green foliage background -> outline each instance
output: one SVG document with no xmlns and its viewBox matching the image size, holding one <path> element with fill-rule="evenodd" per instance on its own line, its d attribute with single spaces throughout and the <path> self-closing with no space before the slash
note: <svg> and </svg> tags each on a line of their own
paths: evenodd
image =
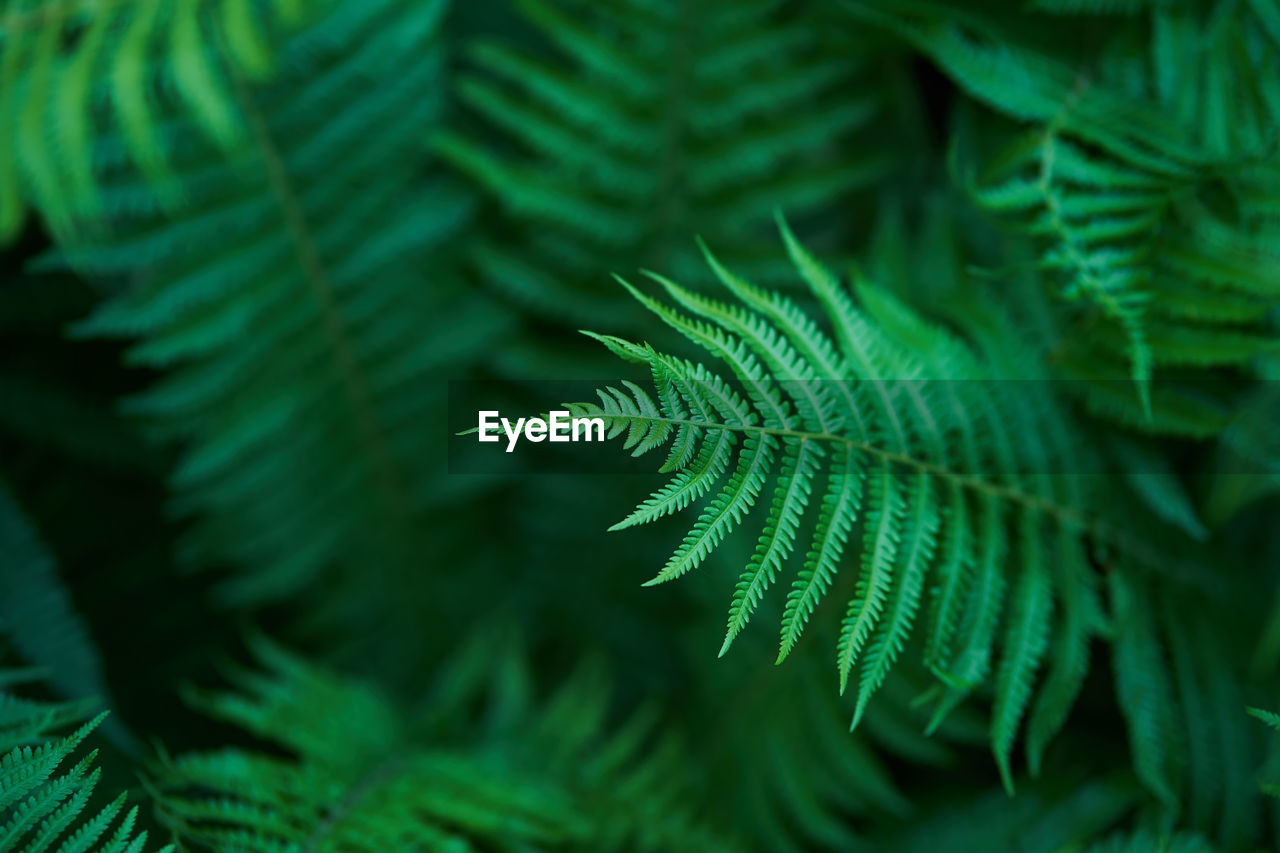
<svg viewBox="0 0 1280 853">
<path fill-rule="evenodd" d="M 836 851 L 1234 851 L 1280 849 L 1276 742 L 1280 615 L 1280 7 L 1274 0 L 957 2 L 898 0 L 0 0 L 0 850 Z M 614 439 L 599 469 L 465 473 L 475 409 L 459 406 L 458 387 L 507 415 L 557 407 L 541 380 L 590 380 L 601 388 L 572 407 L 607 418 Z M 662 449 L 662 475 L 623 473 L 625 457 Z"/>
</svg>

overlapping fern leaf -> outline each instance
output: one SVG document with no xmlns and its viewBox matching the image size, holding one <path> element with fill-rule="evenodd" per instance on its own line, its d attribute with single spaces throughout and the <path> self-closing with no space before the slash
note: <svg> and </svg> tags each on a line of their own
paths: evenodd
<svg viewBox="0 0 1280 853">
<path fill-rule="evenodd" d="M 146 848 L 147 833 L 136 829 L 138 811 L 136 805 L 126 810 L 123 794 L 98 810 L 87 812 L 102 771 L 93 767 L 96 751 L 77 759 L 77 749 L 102 721 L 105 713 L 89 719 L 84 703 L 53 704 L 19 698 L 10 692 L 14 686 L 35 680 L 32 672 L 0 667 L 0 851 L 36 851 L 119 853 L 140 853 Z M 161 853 L 174 850 L 168 845 Z"/>
<path fill-rule="evenodd" d="M 281 47 L 277 80 L 261 87 L 236 79 L 235 94 L 250 133 L 231 155 L 204 140 L 198 128 L 181 115 L 169 116 L 163 132 L 176 136 L 173 170 L 182 181 L 185 203 L 176 213 L 166 209 L 128 161 L 126 138 L 105 136 L 96 147 L 112 223 L 62 249 L 64 261 L 99 280 L 124 281 L 112 298 L 77 328 L 78 334 L 138 339 L 130 361 L 162 372 L 157 384 L 127 405 L 159 438 L 180 443 L 184 451 L 172 479 L 179 513 L 196 518 L 184 549 L 187 564 L 239 567 L 242 571 L 224 590 L 229 600 L 252 604 L 297 592 L 334 567 L 362 577 L 419 562 L 422 527 L 411 522 L 430 500 L 431 470 L 444 461 L 421 449 L 444 385 L 430 381 L 432 371 L 489 340 L 501 319 L 461 303 L 440 246 L 469 210 L 467 195 L 427 176 L 420 142 L 439 115 L 444 95 L 443 59 L 438 30 L 446 4 L 348 0 Z M 396 584 L 373 582 L 373 589 L 393 590 Z"/>
<path fill-rule="evenodd" d="M 592 321 L 627 322 L 618 297 L 599 271 L 649 265 L 695 283 L 706 281 L 705 270 L 686 240 L 689 233 L 702 233 L 739 267 L 768 282 L 786 277 L 786 261 L 763 236 L 774 205 L 805 214 L 821 212 L 828 227 L 840 218 L 832 203 L 887 171 L 887 159 L 860 150 L 852 136 L 885 114 L 874 87 L 852 88 L 863 69 L 867 46 L 839 39 L 790 14 L 775 0 L 688 2 L 669 0 L 552 3 L 545 0 L 520 0 L 515 4 L 567 62 L 485 41 L 469 50 L 473 72 L 462 77 L 458 89 L 461 100 L 514 145 L 485 141 L 481 133 L 442 135 L 438 150 L 494 197 L 509 216 L 508 229 L 475 247 L 475 260 L 486 279 L 518 301 L 550 315 Z"/>
<path fill-rule="evenodd" d="M 95 137 L 102 132 L 118 132 L 130 158 L 167 194 L 181 191 L 170 172 L 173 142 L 159 121 L 166 106 L 188 114 L 208 137 L 229 148 L 242 139 L 246 129 L 234 92 L 236 77 L 266 78 L 275 63 L 273 44 L 278 35 L 332 2 L 307 3 L 302 0 L 137 0 L 97 3 L 80 0 L 5 0 L 0 5 L 0 189 L 0 243 L 21 225 L 26 198 L 33 202 L 55 231 L 63 234 L 81 218 L 103 210 L 103 200 L 95 174 Z"/>
<path fill-rule="evenodd" d="M 1147 429 L 1197 435 L 1215 434 L 1225 425 L 1225 417 L 1152 417 L 1151 380 L 1159 369 L 1175 377 L 1226 366 L 1248 370 L 1258 356 L 1275 352 L 1280 338 L 1274 306 L 1279 291 L 1273 271 L 1280 260 L 1280 167 L 1275 130 L 1280 113 L 1280 35 L 1266 4 L 1155 7 L 1129 25 L 1110 19 L 1090 30 L 1071 21 L 1032 15 L 1023 31 L 978 3 L 958 11 L 942 4 L 890 1 L 849 3 L 862 17 L 891 27 L 925 53 L 969 95 L 1019 122 L 1013 130 L 982 141 L 957 136 L 961 176 L 979 205 L 1042 238 L 1041 265 L 1059 273 L 1061 296 L 1079 306 L 1059 360 L 1065 374 L 1091 380 L 1115 379 L 1127 370 L 1137 384 L 1132 394 L 1104 382 L 1079 384 L 1094 410 Z M 1147 68 L 1114 60 L 1107 47 L 1118 33 L 1150 40 Z M 1050 46 L 1038 37 L 1049 27 L 1080 34 L 1080 43 L 1099 46 L 1077 57 Z M 1203 408 L 1212 404 L 1207 373 L 1187 391 Z"/>
<path fill-rule="evenodd" d="M 725 851 L 740 849 L 696 822 L 688 806 L 683 753 L 672 741 L 654 735 L 653 721 L 641 713 L 614 727 L 609 724 L 609 692 L 599 668 L 588 665 L 571 676 L 548 698 L 537 697 L 522 655 L 498 634 L 490 633 L 463 647 L 439 678 L 421 713 L 409 718 L 370 685 L 336 676 L 261 640 L 253 644 L 263 671 L 241 674 L 234 694 L 196 694 L 196 706 L 273 745 L 270 751 L 230 748 L 163 759 L 152 784 L 162 820 L 185 842 L 216 850 L 270 851 L 300 848 L 322 851 L 448 850 Z"/>
<path fill-rule="evenodd" d="M 783 612 L 778 660 L 787 657 L 845 564 L 856 561 L 856 583 L 845 606 L 836 653 L 841 688 L 856 682 L 855 726 L 921 621 L 923 660 L 936 676 L 937 722 L 978 684 L 995 677 L 991 741 L 1007 785 L 1010 753 L 1025 718 L 1031 766 L 1064 721 L 1088 669 L 1090 640 L 1107 626 L 1085 539 L 1092 536 L 1126 545 L 1125 536 L 1092 514 L 1105 503 L 1076 476 L 1088 453 L 1073 443 L 1064 416 L 1007 327 L 976 349 L 864 281 L 852 295 L 783 228 L 789 255 L 834 332 L 834 339 L 790 299 L 748 283 L 706 254 L 715 274 L 738 302 L 726 305 L 650 273 L 678 309 L 623 283 L 646 308 L 732 369 L 731 382 L 699 365 L 612 336 L 595 336 L 622 358 L 648 366 L 657 392 L 652 396 L 634 383 L 601 392 L 601 402 L 572 406 L 578 415 L 601 416 L 634 455 L 669 446 L 664 469 L 675 476 L 614 528 L 643 524 L 706 499 L 697 521 L 651 584 L 672 580 L 699 566 L 758 504 L 760 539 L 732 597 L 724 650 L 743 629 L 770 586 L 796 563 Z"/>
</svg>

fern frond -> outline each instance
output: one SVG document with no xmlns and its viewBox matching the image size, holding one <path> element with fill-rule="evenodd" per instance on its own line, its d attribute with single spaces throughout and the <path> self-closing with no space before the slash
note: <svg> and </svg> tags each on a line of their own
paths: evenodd
<svg viewBox="0 0 1280 853">
<path fill-rule="evenodd" d="M 223 589 L 225 600 L 243 603 L 278 599 L 310 585 L 320 573 L 336 569 L 350 576 L 418 564 L 423 526 L 411 522 L 434 499 L 430 469 L 443 463 L 420 451 L 421 438 L 441 406 L 443 389 L 429 382 L 432 372 L 485 345 L 506 320 L 462 298 L 440 245 L 469 214 L 470 196 L 444 181 L 405 182 L 421 164 L 420 139 L 442 110 L 444 57 L 439 35 L 442 3 L 405 4 L 351 0 L 292 37 L 279 52 L 279 74 L 266 86 L 239 80 L 233 91 L 249 131 L 230 159 L 180 116 L 170 119 L 186 154 L 173 168 L 186 202 L 176 211 L 167 211 L 119 154 L 123 139 L 101 139 L 98 153 L 112 167 L 105 197 L 116 218 L 94 238 L 69 243 L 62 259 L 91 276 L 124 276 L 129 284 L 76 328 L 79 334 L 137 339 L 129 360 L 163 372 L 160 381 L 127 404 L 163 440 L 182 444 L 183 453 L 172 478 L 179 514 L 198 517 L 182 555 L 186 564 L 229 566 L 241 570 Z M 413 196 L 418 189 L 432 196 L 429 206 Z"/>
<path fill-rule="evenodd" d="M 926 661 L 945 689 L 933 725 L 988 676 L 995 648 L 1003 649 L 995 684 L 992 741 L 1006 784 L 1012 785 L 1009 757 L 1024 715 L 1032 707 L 1032 767 L 1065 718 L 1088 669 L 1088 643 L 1106 624 L 1082 554 L 1084 535 L 1115 541 L 1118 533 L 1084 507 L 1097 507 L 1075 477 L 1043 477 L 1053 470 L 1070 470 L 1084 458 L 1041 382 L 1010 392 L 995 381 L 1015 361 L 1022 375 L 1034 370 L 1014 345 L 990 362 L 952 333 L 919 317 L 884 291 L 859 283 L 859 306 L 783 226 L 789 252 L 837 331 L 835 342 L 790 299 L 747 284 L 709 255 L 715 273 L 741 304 L 723 304 L 651 275 L 692 317 L 626 285 L 656 316 L 728 365 L 744 399 L 710 370 L 616 338 L 599 337 L 618 355 L 649 366 L 658 399 L 674 400 L 658 415 L 646 394 L 623 404 L 612 388 L 600 404 L 575 404 L 575 413 L 602 417 L 613 435 L 681 434 L 701 443 L 699 455 L 624 522 L 630 526 L 694 501 L 689 485 L 696 477 L 701 495 L 732 472 L 653 584 L 678 577 L 701 562 L 752 511 L 766 474 L 780 473 L 771 504 L 756 514 L 763 532 L 733 595 L 722 655 L 742 629 L 787 561 L 805 516 L 812 517 L 812 540 L 788 593 L 782 615 L 779 663 L 791 653 L 841 568 L 849 541 L 861 541 L 857 580 L 839 632 L 837 659 L 841 689 L 860 665 L 853 723 L 857 724 L 924 616 Z M 997 640 L 1006 587 L 1011 589 L 1005 637 Z M 1036 674 L 1047 657 L 1051 673 L 1037 693 Z M 742 438 L 734 458 L 728 435 Z M 781 447 L 776 464 L 765 446 Z M 1063 617 L 1050 621 L 1060 599 Z"/>
<path fill-rule="evenodd" d="M 94 812 L 85 813 L 100 777 L 100 770 L 93 767 L 96 750 L 66 766 L 86 739 L 104 720 L 106 712 L 88 719 L 84 703 L 55 705 L 21 699 L 7 692 L 12 683 L 30 680 L 14 670 L 0 670 L 0 851 L 98 851 L 102 853 L 141 853 L 146 846 L 148 833 L 135 831 L 137 806 L 124 811 L 124 794 Z M 173 845 L 162 847 L 160 853 L 173 853 Z M 69 734 L 55 733 L 74 725 Z"/>
<path fill-rule="evenodd" d="M 893 29 L 925 53 L 974 98 L 1034 129 L 1005 134 L 1001 150 L 978 154 L 976 141 L 958 133 L 955 164 L 975 203 L 1033 235 L 1042 245 L 1040 264 L 1060 277 L 1062 299 L 1088 307 L 1065 312 L 1071 320 L 1060 362 L 1067 376 L 1089 380 L 1081 384 L 1096 411 L 1162 431 L 1201 436 L 1222 427 L 1199 427 L 1156 403 L 1152 381 L 1159 370 L 1228 366 L 1248 372 L 1257 358 L 1275 350 L 1280 331 L 1267 307 L 1276 296 L 1274 276 L 1260 273 L 1280 260 L 1280 220 L 1272 202 L 1278 174 L 1273 152 L 1280 86 L 1243 68 L 1238 59 L 1245 54 L 1264 67 L 1280 67 L 1280 46 L 1267 33 L 1265 11 L 1251 9 L 1205 26 L 1191 9 L 1144 8 L 1154 35 L 1140 86 L 1097 53 L 1072 57 L 1049 52 L 1029 35 L 983 11 L 953 10 L 930 3 L 862 2 L 849 4 L 858 16 Z M 1127 412 L 1120 400 L 1098 400 L 1092 379 L 1121 377 L 1124 361 L 1136 386 L 1136 405 Z M 1071 26 L 1041 15 L 1032 19 L 1043 26 Z"/>
<path fill-rule="evenodd" d="M 616 296 L 599 277 L 599 270 L 653 267 L 694 286 L 709 279 L 686 236 L 700 232 L 737 267 L 764 281 L 778 281 L 787 275 L 785 257 L 759 238 L 774 207 L 814 212 L 888 172 L 887 157 L 851 153 L 851 138 L 882 114 L 879 97 L 850 94 L 850 82 L 863 72 L 858 49 L 785 15 L 777 2 L 688 4 L 665 0 L 595 4 L 519 0 L 517 9 L 558 51 L 549 59 L 500 43 L 481 41 L 470 50 L 472 71 L 458 83 L 462 102 L 516 145 L 514 154 L 476 135 L 442 134 L 435 143 L 442 156 L 468 175 L 501 205 L 516 233 L 500 243 L 483 241 L 473 256 L 486 280 L 533 311 L 595 323 L 624 316 Z"/>
<path fill-rule="evenodd" d="M 22 219 L 25 198 L 31 200 L 57 233 L 68 235 L 74 227 L 104 211 L 104 188 L 99 181 L 96 136 L 118 133 L 123 151 L 164 196 L 182 193 L 174 174 L 176 153 L 163 117 L 167 110 L 178 110 L 191 118 L 205 136 L 228 150 L 243 142 L 248 130 L 235 94 L 237 78 L 264 80 L 275 70 L 277 41 L 333 3 L 320 3 L 309 9 L 297 0 L 199 0 L 87 3 L 74 0 L 6 0 L 0 7 L 0 126 L 5 128 L 0 157 L 0 242 L 15 233 Z"/>
<path fill-rule="evenodd" d="M 615 728 L 607 728 L 609 689 L 597 667 L 585 665 L 548 697 L 535 700 L 527 690 L 529 677 L 519 650 L 493 632 L 465 646 L 442 673 L 424 717 L 409 720 L 373 686 L 338 676 L 258 638 L 252 643 L 263 670 L 240 675 L 235 693 L 194 693 L 196 707 L 277 746 L 274 751 L 232 748 L 167 757 L 151 782 L 163 820 L 185 841 L 269 852 L 301 844 L 317 850 L 462 849 L 493 847 L 520 849 L 609 850 L 739 849 L 692 818 L 680 775 L 682 755 L 672 741 L 654 736 L 652 717 L 641 712 Z"/>
<path fill-rule="evenodd" d="M 1256 708 L 1248 708 L 1247 711 L 1250 715 L 1262 721 L 1270 727 L 1280 732 L 1280 714 L 1265 710 Z"/>
</svg>

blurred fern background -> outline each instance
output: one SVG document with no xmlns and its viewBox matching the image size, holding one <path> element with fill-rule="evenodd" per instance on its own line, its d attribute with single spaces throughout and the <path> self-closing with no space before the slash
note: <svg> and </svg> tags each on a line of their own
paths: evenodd
<svg viewBox="0 0 1280 853">
<path fill-rule="evenodd" d="M 832 0 L 0 0 L 0 851 L 989 851 L 1125 853 L 1280 850 L 1280 156 L 1280 5 L 1274 0 Z M 576 464 L 549 455 L 472 470 L 476 407 L 530 416 L 562 405 L 606 420 L 613 443 Z M 556 399 L 552 380 L 600 392 Z"/>
</svg>

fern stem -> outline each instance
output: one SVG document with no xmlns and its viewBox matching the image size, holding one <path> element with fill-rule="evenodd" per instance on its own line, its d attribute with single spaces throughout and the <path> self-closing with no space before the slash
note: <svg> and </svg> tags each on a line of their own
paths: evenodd
<svg viewBox="0 0 1280 853">
<path fill-rule="evenodd" d="M 897 464 L 914 470 L 919 473 L 935 476 L 963 488 L 1017 504 L 1055 519 L 1064 527 L 1084 531 L 1096 540 L 1105 542 L 1150 567 L 1183 576 L 1187 580 L 1198 573 L 1179 570 L 1159 553 L 1133 537 L 1128 536 L 1113 526 L 1073 508 L 1026 492 L 1014 487 L 995 483 L 977 476 L 956 471 L 939 464 L 916 458 L 905 453 L 887 450 L 867 442 L 828 432 L 819 432 L 746 424 L 732 424 L 644 415 L 627 415 L 625 419 L 713 430 L 752 432 L 794 439 L 832 442 L 846 445 L 890 464 Z"/>
<path fill-rule="evenodd" d="M 401 493 L 382 434 L 374 414 L 370 391 L 362 375 L 350 336 L 338 305 L 335 290 L 283 159 L 273 141 L 272 136 L 242 77 L 227 62 L 227 70 L 263 164 L 269 184 L 292 239 L 300 268 L 310 293 L 321 304 L 324 330 L 331 343 L 333 356 L 345 395 L 354 415 L 373 476 L 393 507 L 399 504 Z"/>
</svg>

